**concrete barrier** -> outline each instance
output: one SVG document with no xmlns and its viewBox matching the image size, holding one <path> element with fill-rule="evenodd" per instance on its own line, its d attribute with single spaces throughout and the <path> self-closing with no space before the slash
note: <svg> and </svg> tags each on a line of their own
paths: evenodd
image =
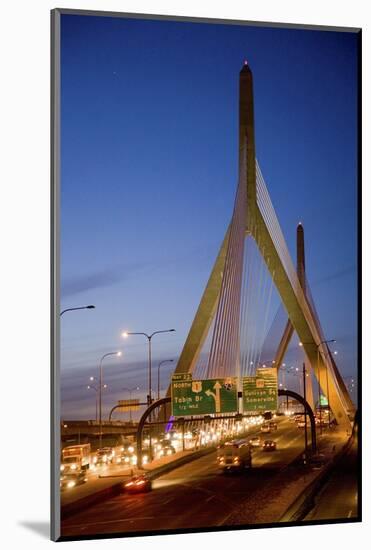
<svg viewBox="0 0 371 550">
<path fill-rule="evenodd" d="M 315 499 L 318 493 L 323 487 L 334 470 L 338 462 L 345 454 L 353 442 L 353 432 L 352 436 L 343 444 L 341 448 L 336 454 L 325 466 L 323 470 L 319 474 L 298 496 L 277 522 L 282 523 L 302 521 L 305 517 L 315 505 Z"/>
</svg>

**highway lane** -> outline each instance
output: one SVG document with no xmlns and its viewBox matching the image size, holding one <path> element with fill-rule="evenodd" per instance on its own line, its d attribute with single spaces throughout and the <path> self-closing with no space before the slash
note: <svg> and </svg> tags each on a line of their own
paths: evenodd
<svg viewBox="0 0 371 550">
<path fill-rule="evenodd" d="M 357 438 L 355 438 L 350 448 L 346 454 L 339 462 L 335 470 L 326 484 L 316 498 L 316 504 L 309 514 L 304 519 L 304 521 L 311 520 L 342 519 L 356 519 L 358 516 L 358 497 L 357 474 Z"/>
<path fill-rule="evenodd" d="M 262 439 L 274 439 L 277 443 L 277 451 L 265 452 L 259 449 L 253 451 L 253 468 L 243 474 L 223 474 L 217 467 L 215 452 L 191 462 L 168 473 L 153 481 L 153 492 L 135 495 L 123 494 L 96 505 L 62 522 L 62 536 L 79 536 L 122 532 L 196 528 L 221 525 L 238 506 L 277 474 L 281 468 L 294 459 L 303 448 L 304 440 L 303 430 L 297 429 L 296 424 L 284 419 L 279 425 L 279 429 L 269 434 L 261 434 Z M 257 430 L 251 431 L 250 436 Z"/>
</svg>

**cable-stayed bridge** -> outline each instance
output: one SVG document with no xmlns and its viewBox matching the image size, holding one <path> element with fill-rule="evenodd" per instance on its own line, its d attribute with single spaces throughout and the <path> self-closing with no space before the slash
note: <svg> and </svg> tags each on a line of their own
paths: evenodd
<svg viewBox="0 0 371 550">
<path fill-rule="evenodd" d="M 192 324 L 176 368 L 175 373 L 192 373 L 194 378 L 200 379 L 233 376 L 240 381 L 243 376 L 252 375 L 260 363 L 262 348 L 269 326 L 269 308 L 273 299 L 281 301 L 287 313 L 288 321 L 272 361 L 276 368 L 280 368 L 292 336 L 295 330 L 302 347 L 308 367 L 314 375 L 321 390 L 328 400 L 337 423 L 348 430 L 354 413 L 354 406 L 326 341 L 305 274 L 304 235 L 302 227 L 298 227 L 298 256 L 296 269 L 291 258 L 261 170 L 255 155 L 253 84 L 252 73 L 246 61 L 239 76 L 239 176 L 232 217 Z"/>
</svg>

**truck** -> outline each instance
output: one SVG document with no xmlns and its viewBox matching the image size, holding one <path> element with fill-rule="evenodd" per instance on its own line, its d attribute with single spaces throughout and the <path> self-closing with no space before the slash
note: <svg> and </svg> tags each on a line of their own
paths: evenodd
<svg viewBox="0 0 371 550">
<path fill-rule="evenodd" d="M 60 469 L 64 474 L 71 473 L 76 473 L 87 470 L 89 469 L 91 448 L 90 444 L 83 444 L 77 445 L 67 446 L 62 449 L 62 456 Z"/>
<path fill-rule="evenodd" d="M 218 465 L 223 471 L 225 473 L 229 471 L 241 471 L 252 467 L 252 463 L 251 450 L 249 442 L 247 439 L 242 439 L 238 440 L 234 440 L 225 443 L 219 446 L 217 452 L 217 461 Z"/>
</svg>

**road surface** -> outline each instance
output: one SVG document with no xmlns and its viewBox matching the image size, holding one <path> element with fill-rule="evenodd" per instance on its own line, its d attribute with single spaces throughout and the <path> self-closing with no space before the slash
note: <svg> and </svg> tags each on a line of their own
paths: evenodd
<svg viewBox="0 0 371 550">
<path fill-rule="evenodd" d="M 296 424 L 284 419 L 279 424 L 279 429 L 269 434 L 261 434 L 262 439 L 274 439 L 277 443 L 277 451 L 265 452 L 259 449 L 253 451 L 253 469 L 243 474 L 223 474 L 217 467 L 215 452 L 191 462 L 168 473 L 153 481 L 153 490 L 148 493 L 133 495 L 122 494 L 100 503 L 67 519 L 62 522 L 62 536 L 78 537 L 89 535 L 134 532 L 148 532 L 179 529 L 191 529 L 222 525 L 243 501 L 257 491 L 300 453 L 303 448 L 304 440 L 303 430 L 298 429 Z"/>
<path fill-rule="evenodd" d="M 316 504 L 309 514 L 304 519 L 305 521 L 310 520 L 345 519 L 357 519 L 358 515 L 358 498 L 357 475 L 357 438 L 355 437 L 353 443 L 346 454 L 339 462 L 335 470 L 326 484 L 316 498 Z"/>
</svg>

